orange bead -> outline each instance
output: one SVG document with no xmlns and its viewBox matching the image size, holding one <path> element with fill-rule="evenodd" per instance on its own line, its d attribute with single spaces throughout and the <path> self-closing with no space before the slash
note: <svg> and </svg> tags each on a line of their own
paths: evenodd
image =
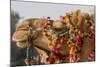
<svg viewBox="0 0 100 67">
<path fill-rule="evenodd" d="M 51 46 L 52 45 L 51 41 L 48 41 L 48 46 Z"/>
<path fill-rule="evenodd" d="M 58 40 L 56 38 L 54 41 L 54 44 L 57 44 Z"/>
</svg>

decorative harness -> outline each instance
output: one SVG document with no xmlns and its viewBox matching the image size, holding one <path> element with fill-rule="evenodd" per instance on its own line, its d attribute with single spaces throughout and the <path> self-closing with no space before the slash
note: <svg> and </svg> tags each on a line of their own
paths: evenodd
<svg viewBox="0 0 100 67">
<path fill-rule="evenodd" d="M 34 55 L 35 53 L 34 47 L 32 35 L 32 31 L 33 27 L 31 23 L 30 23 L 27 28 L 28 28 L 29 32 L 28 38 L 27 39 L 28 43 L 26 53 L 26 57 L 25 62 L 27 65 L 31 65 L 36 64 L 36 60 L 35 62 L 36 58 Z"/>
</svg>

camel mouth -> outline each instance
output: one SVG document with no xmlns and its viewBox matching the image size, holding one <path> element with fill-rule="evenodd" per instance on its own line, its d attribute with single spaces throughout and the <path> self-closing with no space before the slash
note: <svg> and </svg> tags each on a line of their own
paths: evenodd
<svg viewBox="0 0 100 67">
<path fill-rule="evenodd" d="M 12 39 L 15 43 L 16 41 L 16 45 L 21 48 L 26 48 L 29 42 L 28 41 L 29 35 L 31 35 L 32 39 L 31 37 L 32 41 L 36 39 L 37 39 L 38 36 L 38 32 L 36 31 L 32 31 L 32 34 L 30 34 L 30 32 L 26 30 L 18 30 L 13 34 Z"/>
<path fill-rule="evenodd" d="M 17 31 L 13 34 L 12 39 L 15 43 L 16 42 L 17 47 L 24 48 L 26 48 L 28 44 L 27 40 L 28 36 L 28 31 Z"/>
<path fill-rule="evenodd" d="M 24 41 L 20 41 L 16 42 L 16 45 L 21 48 L 26 48 L 28 44 L 28 43 L 25 39 Z"/>
<path fill-rule="evenodd" d="M 12 39 L 13 41 L 17 42 L 27 40 L 28 35 L 27 37 L 28 33 L 29 35 L 28 31 L 17 31 L 13 34 Z"/>
</svg>

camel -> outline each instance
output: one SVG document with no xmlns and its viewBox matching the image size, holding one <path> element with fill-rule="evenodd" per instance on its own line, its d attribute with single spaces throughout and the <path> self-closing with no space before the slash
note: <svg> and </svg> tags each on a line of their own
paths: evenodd
<svg viewBox="0 0 100 67">
<path fill-rule="evenodd" d="M 34 45 L 35 49 L 36 48 L 40 55 L 41 55 L 42 52 L 42 55 L 43 55 L 47 53 L 45 52 L 50 52 L 50 50 L 47 44 L 48 44 L 48 39 L 44 36 L 42 30 L 43 32 L 43 27 L 45 27 L 46 22 L 47 24 L 47 19 L 35 18 L 30 18 L 32 19 L 27 19 L 21 22 L 21 24 L 18 24 L 17 28 L 16 26 L 16 30 L 14 34 L 13 33 L 13 37 L 12 40 L 16 42 L 16 45 L 20 48 L 26 48 L 28 44 L 27 37 L 28 39 L 29 31 L 27 27 L 29 24 L 32 24 L 33 28 L 32 29 L 32 37 L 33 41 L 32 41 Z M 64 51 L 66 53 L 64 49 L 61 50 L 64 50 L 60 52 L 63 54 L 64 54 Z M 47 63 L 45 62 L 47 61 L 43 62 L 43 63 Z M 42 56 L 41 60 L 43 57 L 43 56 Z"/>
<path fill-rule="evenodd" d="M 16 26 L 16 29 L 12 37 L 12 40 L 16 42 L 16 45 L 20 48 L 25 48 L 29 47 L 28 44 L 29 44 L 28 41 L 28 36 L 30 35 L 30 31 L 31 31 L 32 43 L 31 42 L 32 46 L 30 47 L 35 47 L 35 48 L 37 51 L 39 55 L 39 57 L 42 63 L 47 64 L 48 64 L 47 60 L 46 60 L 48 57 L 47 53 L 50 52 L 51 52 L 51 50 L 49 46 L 48 45 L 49 40 L 48 39 L 44 34 L 44 28 L 47 26 L 48 20 L 44 18 L 28 18 L 30 19 L 26 19 L 24 20 Z M 74 11 L 71 16 L 70 18 L 66 16 L 67 20 L 68 19 L 67 23 L 63 23 L 62 21 L 58 20 L 54 21 L 54 20 L 52 21 L 53 23 L 51 30 L 59 32 L 62 32 L 66 30 L 66 28 L 65 30 L 67 24 L 69 23 L 71 25 L 70 28 L 75 26 L 77 28 L 80 30 L 84 30 L 84 32 L 92 31 L 91 30 L 91 28 L 89 28 L 93 25 L 90 25 L 92 21 L 91 20 L 91 16 L 87 13 L 83 13 L 79 11 L 81 10 L 76 10 L 78 11 Z M 79 50 L 81 50 L 80 55 L 80 60 L 78 61 L 88 61 L 88 57 L 91 51 L 94 50 L 95 50 L 95 38 L 89 38 L 89 34 L 87 34 L 83 41 L 84 41 L 82 48 Z M 60 54 L 64 56 L 65 56 L 69 53 L 70 49 L 68 47 L 64 48 L 66 47 L 62 47 L 60 50 Z M 68 62 L 68 58 L 66 56 L 65 59 L 66 57 L 65 62 Z M 29 30 L 29 26 L 31 26 L 31 30 Z"/>
</svg>

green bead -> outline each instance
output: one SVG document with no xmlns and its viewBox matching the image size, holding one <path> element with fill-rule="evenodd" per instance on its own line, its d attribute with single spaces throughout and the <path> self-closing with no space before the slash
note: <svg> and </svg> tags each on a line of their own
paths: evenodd
<svg viewBox="0 0 100 67">
<path fill-rule="evenodd" d="M 67 34 L 67 32 L 64 33 Z"/>
<path fill-rule="evenodd" d="M 66 47 L 66 44 L 63 45 Z"/>
<path fill-rule="evenodd" d="M 72 30 L 70 28 L 69 32 L 70 34 Z"/>
<path fill-rule="evenodd" d="M 68 38 L 70 37 L 66 36 L 66 40 L 70 39 Z"/>
<path fill-rule="evenodd" d="M 55 34 L 52 35 L 54 36 L 52 37 L 57 38 L 57 35 Z"/>
<path fill-rule="evenodd" d="M 50 53 L 49 56 L 53 56 L 53 53 Z"/>
</svg>

